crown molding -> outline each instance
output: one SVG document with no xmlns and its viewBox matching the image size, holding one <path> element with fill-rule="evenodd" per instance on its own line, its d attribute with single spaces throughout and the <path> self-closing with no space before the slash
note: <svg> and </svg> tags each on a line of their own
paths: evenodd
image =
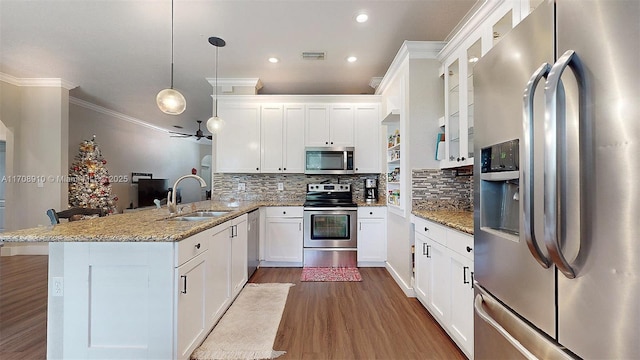
<svg viewBox="0 0 640 360">
<path fill-rule="evenodd" d="M 273 103 L 296 104 L 307 104 L 314 103 L 318 104 L 329 103 L 343 103 L 366 104 L 379 103 L 382 101 L 382 97 L 378 95 L 351 95 L 347 94 L 343 95 L 327 95 L 323 94 L 317 95 L 282 95 L 278 94 L 250 95 L 229 95 L 218 96 L 218 101 L 224 103 L 245 103 L 249 102 L 256 103 Z"/>
<path fill-rule="evenodd" d="M 382 81 L 383 78 L 381 77 L 372 77 L 369 83 L 369 86 L 375 89 L 379 86 Z"/>
<path fill-rule="evenodd" d="M 137 125 L 145 127 L 150 129 L 167 133 L 168 130 L 154 125 L 139 119 L 135 118 L 101 106 L 70 96 L 69 99 L 69 103 L 103 114 Z"/>
<path fill-rule="evenodd" d="M 4 73 L 0 73 L 0 81 L 2 81 L 16 86 L 23 87 L 59 87 L 63 88 L 67 90 L 71 90 L 79 86 L 63 79 L 59 78 L 20 78 Z"/>
<path fill-rule="evenodd" d="M 440 61 L 444 60 L 461 46 L 463 42 L 485 22 L 498 8 L 504 4 L 506 0 L 486 0 L 479 6 L 474 6 L 471 11 L 475 10 L 475 12 L 468 14 L 465 18 L 448 37 L 450 40 L 444 47 L 437 57 Z"/>
<path fill-rule="evenodd" d="M 255 88 L 256 92 L 262 88 L 263 84 L 259 78 L 217 78 L 217 86 L 222 88 L 224 92 L 233 92 L 233 87 L 248 87 Z M 206 78 L 206 79 L 212 87 L 216 87 L 216 78 Z"/>
<path fill-rule="evenodd" d="M 446 42 L 434 41 L 404 41 L 397 53 L 379 85 L 377 87 L 375 92 L 377 95 L 382 94 L 391 83 L 393 79 L 399 72 L 405 60 L 410 59 L 437 59 L 438 54 L 440 53 L 446 44 Z"/>
</svg>

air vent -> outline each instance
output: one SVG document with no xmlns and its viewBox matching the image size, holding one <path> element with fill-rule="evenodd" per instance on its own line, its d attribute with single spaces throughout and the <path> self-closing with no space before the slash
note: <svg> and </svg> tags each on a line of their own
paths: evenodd
<svg viewBox="0 0 640 360">
<path fill-rule="evenodd" d="M 324 60 L 326 55 L 326 53 L 324 52 L 314 52 L 306 51 L 308 52 L 303 52 L 302 55 L 303 60 Z"/>
</svg>

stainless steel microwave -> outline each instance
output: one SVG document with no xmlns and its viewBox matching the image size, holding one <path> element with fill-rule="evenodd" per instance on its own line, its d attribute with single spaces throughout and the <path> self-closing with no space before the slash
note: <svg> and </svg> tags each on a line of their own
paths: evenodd
<svg viewBox="0 0 640 360">
<path fill-rule="evenodd" d="M 305 150 L 305 174 L 354 174 L 354 147 L 307 147 Z"/>
</svg>

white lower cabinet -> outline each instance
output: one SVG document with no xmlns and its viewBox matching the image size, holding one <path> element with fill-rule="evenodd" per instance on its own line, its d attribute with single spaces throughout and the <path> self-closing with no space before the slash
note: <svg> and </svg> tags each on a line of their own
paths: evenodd
<svg viewBox="0 0 640 360">
<path fill-rule="evenodd" d="M 359 207 L 357 211 L 358 231 L 357 259 L 359 267 L 385 267 L 387 251 L 386 226 L 386 207 Z"/>
<path fill-rule="evenodd" d="M 248 236 L 247 232 L 248 226 L 247 215 L 244 215 L 236 219 L 232 220 L 232 224 L 230 228 L 231 254 L 231 293 L 233 298 L 239 294 L 248 279 Z"/>
<path fill-rule="evenodd" d="M 415 224 L 415 266 L 414 289 L 417 297 L 469 358 L 473 357 L 473 258 L 472 250 L 473 244 L 472 236 L 414 216 L 411 221 Z"/>
<path fill-rule="evenodd" d="M 206 262 L 207 250 L 177 268 L 177 274 L 176 283 L 178 284 L 177 305 L 177 335 L 178 357 L 187 359 L 200 342 L 207 329 L 205 328 L 207 318 L 205 310 L 206 268 L 207 260 Z"/>
<path fill-rule="evenodd" d="M 264 261 L 260 264 L 263 266 L 302 266 L 303 256 L 303 207 L 268 207 L 265 212 L 266 216 L 265 225 L 265 238 Z"/>
</svg>

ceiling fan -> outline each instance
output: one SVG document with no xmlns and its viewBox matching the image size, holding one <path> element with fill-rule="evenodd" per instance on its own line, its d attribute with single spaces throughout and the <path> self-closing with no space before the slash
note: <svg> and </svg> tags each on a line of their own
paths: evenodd
<svg viewBox="0 0 640 360">
<path fill-rule="evenodd" d="M 198 125 L 198 129 L 195 134 L 188 134 L 169 131 L 171 134 L 175 134 L 176 135 L 171 135 L 171 137 L 189 137 L 193 136 L 196 137 L 196 140 L 199 140 L 204 137 L 210 140 L 212 140 L 212 135 L 205 135 L 201 129 L 201 125 L 202 121 L 201 120 L 197 120 Z"/>
</svg>

